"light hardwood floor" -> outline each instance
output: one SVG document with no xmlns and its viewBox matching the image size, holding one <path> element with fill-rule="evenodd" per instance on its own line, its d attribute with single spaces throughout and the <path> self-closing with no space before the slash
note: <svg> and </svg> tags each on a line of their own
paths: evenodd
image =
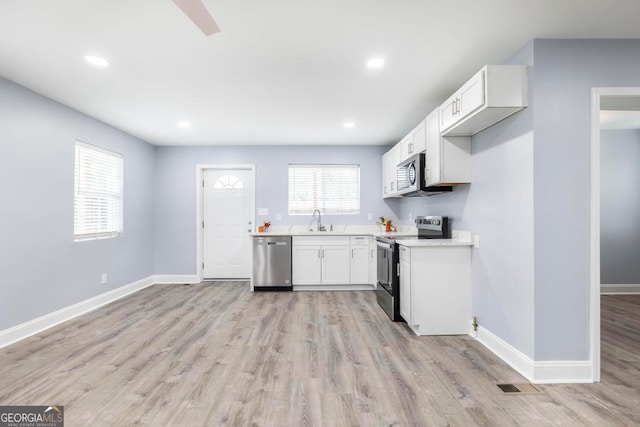
<svg viewBox="0 0 640 427">
<path fill-rule="evenodd" d="M 249 293 L 247 283 L 221 282 L 192 285 L 156 285 L 4 349 L 0 349 L 0 404 L 64 404 L 66 426 L 154 425 L 159 426 L 242 425 L 285 426 L 321 426 L 452 425 L 457 426 L 640 425 L 640 297 L 603 297 L 602 384 L 541 386 L 542 395 L 506 396 L 494 385 L 498 382 L 526 382 L 522 377 L 469 337 L 415 337 L 404 324 L 391 322 L 377 306 L 373 292 L 329 292 Z"/>
</svg>

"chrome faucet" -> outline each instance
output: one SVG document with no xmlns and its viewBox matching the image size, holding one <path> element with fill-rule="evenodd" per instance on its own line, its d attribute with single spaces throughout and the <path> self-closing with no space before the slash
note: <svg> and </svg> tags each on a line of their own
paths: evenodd
<svg viewBox="0 0 640 427">
<path fill-rule="evenodd" d="M 312 219 L 309 225 L 310 228 L 315 219 L 316 213 L 318 214 L 317 225 L 317 230 L 315 231 L 323 232 L 321 231 L 326 231 L 326 228 L 322 225 L 321 220 L 321 212 L 317 209 L 315 209 L 313 213 Z"/>
</svg>

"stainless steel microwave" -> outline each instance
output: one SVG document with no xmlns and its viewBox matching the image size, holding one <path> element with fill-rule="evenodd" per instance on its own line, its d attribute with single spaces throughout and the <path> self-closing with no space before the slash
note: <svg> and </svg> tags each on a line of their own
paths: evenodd
<svg viewBox="0 0 640 427">
<path fill-rule="evenodd" d="M 427 187 L 425 179 L 425 153 L 419 153 L 398 164 L 397 169 L 397 194 L 404 196 L 416 196 L 429 195 L 452 191 L 452 186 L 441 186 Z"/>
</svg>

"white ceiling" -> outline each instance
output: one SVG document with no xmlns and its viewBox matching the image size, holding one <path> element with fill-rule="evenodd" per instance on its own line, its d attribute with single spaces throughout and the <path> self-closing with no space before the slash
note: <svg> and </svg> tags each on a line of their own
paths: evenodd
<svg viewBox="0 0 640 427">
<path fill-rule="evenodd" d="M 1 0 L 0 5 L 0 75 L 156 145 L 303 144 L 387 144 L 395 142 L 485 63 L 499 63 L 532 38 L 640 38 L 640 0 L 204 0 L 222 31 L 206 38 L 170 0 Z M 101 55 L 112 63 L 108 69 L 96 69 L 82 60 L 87 54 Z M 387 64 L 381 69 L 366 69 L 365 62 L 376 55 L 384 58 Z M 176 125 L 181 120 L 192 122 L 192 127 L 184 130 Z M 355 128 L 344 129 L 345 121 L 355 121 Z"/>
</svg>

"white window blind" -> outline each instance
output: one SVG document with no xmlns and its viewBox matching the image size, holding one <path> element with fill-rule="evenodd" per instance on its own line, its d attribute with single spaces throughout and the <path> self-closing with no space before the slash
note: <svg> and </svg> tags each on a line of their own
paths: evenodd
<svg viewBox="0 0 640 427">
<path fill-rule="evenodd" d="M 123 160 L 122 155 L 77 141 L 75 147 L 74 213 L 74 237 L 75 241 L 119 236 L 122 230 L 122 214 Z"/>
<path fill-rule="evenodd" d="M 289 215 L 311 215 L 316 208 L 324 214 L 358 214 L 360 210 L 360 180 L 359 165 L 309 165 L 289 164 Z"/>
</svg>

